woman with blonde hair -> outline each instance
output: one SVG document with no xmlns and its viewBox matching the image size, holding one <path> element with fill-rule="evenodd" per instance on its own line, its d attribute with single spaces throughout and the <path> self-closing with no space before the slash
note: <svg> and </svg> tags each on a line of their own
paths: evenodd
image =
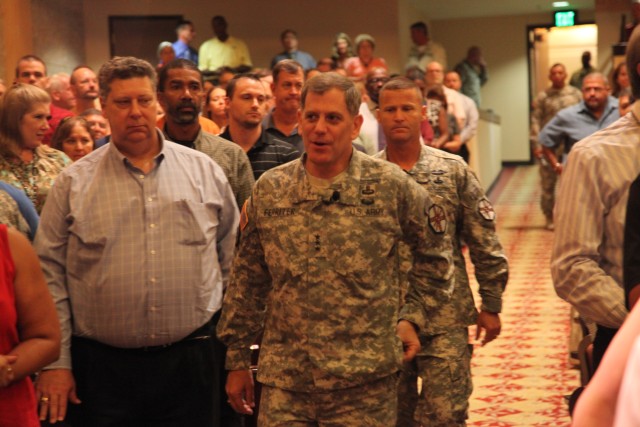
<svg viewBox="0 0 640 427">
<path fill-rule="evenodd" d="M 47 119 L 50 115 L 50 97 L 45 91 L 33 85 L 17 84 L 8 89 L 0 105 L 0 179 L 24 191 L 34 205 L 38 213 L 40 213 L 53 182 L 61 170 L 72 161 L 64 154 L 41 143 L 49 127 Z"/>
<path fill-rule="evenodd" d="M 88 154 L 94 149 L 95 143 L 92 137 L 89 123 L 82 117 L 74 116 L 63 119 L 60 123 L 53 136 L 51 141 L 52 147 L 63 152 L 74 162 Z"/>
<path fill-rule="evenodd" d="M 331 58 L 334 62 L 335 68 L 345 69 L 345 61 L 349 58 L 354 57 L 355 55 L 352 42 L 350 38 L 346 33 L 340 32 L 335 36 L 332 48 L 332 53 Z"/>
</svg>

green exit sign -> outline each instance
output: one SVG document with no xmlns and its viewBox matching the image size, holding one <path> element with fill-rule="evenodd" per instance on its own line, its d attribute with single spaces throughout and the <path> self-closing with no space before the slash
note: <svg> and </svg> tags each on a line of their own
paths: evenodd
<svg viewBox="0 0 640 427">
<path fill-rule="evenodd" d="M 554 21 L 556 27 L 563 27 L 574 26 L 577 16 L 576 11 L 572 10 L 567 10 L 563 11 L 558 11 L 554 13 Z"/>
</svg>

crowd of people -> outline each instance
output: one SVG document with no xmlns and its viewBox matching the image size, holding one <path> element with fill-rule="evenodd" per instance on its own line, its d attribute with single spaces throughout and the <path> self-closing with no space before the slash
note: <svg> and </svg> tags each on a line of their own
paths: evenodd
<svg viewBox="0 0 640 427">
<path fill-rule="evenodd" d="M 224 16 L 211 20 L 216 37 L 195 50 L 189 44 L 195 30 L 189 21 L 177 25 L 177 42 L 159 44 L 157 66 L 133 57 L 112 57 L 97 72 L 85 64 L 48 77 L 46 64 L 36 55 L 24 55 L 16 64 L 15 82 L 0 97 L 0 220 L 17 231 L 0 230 L 5 273 L 0 303 L 16 306 L 17 322 L 2 335 L 12 338 L 0 349 L 0 392 L 13 398 L 0 401 L 0 425 L 38 425 L 38 420 L 72 425 L 140 425 L 155 419 L 165 425 L 236 426 L 250 414 L 262 425 L 280 425 L 303 419 L 345 425 L 405 425 L 409 423 L 465 425 L 472 386 L 467 327 L 477 324 L 478 338 L 485 344 L 499 336 L 501 299 L 508 277 L 508 264 L 495 233 L 495 213 L 471 169 L 456 154 L 474 134 L 478 116 L 476 102 L 460 93 L 468 72 L 444 71 L 444 49 L 429 40 L 427 26 L 419 22 L 409 29 L 415 45 L 405 77 L 390 75 L 384 59 L 374 56 L 375 41 L 371 35 L 336 35 L 332 57 L 318 59 L 297 49 L 297 32 L 285 29 L 281 36 L 284 52 L 275 56 L 270 70 L 252 69 L 247 46 L 228 34 Z M 477 310 L 462 254 L 463 240 L 473 257 L 483 299 Z M 260 348 L 256 379 L 250 370 L 252 346 Z M 458 371 L 463 381 L 440 375 L 443 365 Z M 40 285 L 25 286 L 25 267 Z M 25 306 L 43 306 L 38 313 L 25 313 Z M 406 374 L 398 384 L 397 374 L 404 360 Z M 37 357 L 26 355 L 29 349 L 41 348 Z M 36 253 L 42 269 L 33 267 Z M 254 379 L 262 386 L 254 395 Z"/>
<path fill-rule="evenodd" d="M 332 56 L 318 60 L 298 49 L 297 33 L 289 28 L 280 34 L 284 51 L 273 58 L 270 70 L 253 69 L 247 44 L 229 34 L 225 17 L 211 19 L 215 36 L 197 49 L 190 46 L 195 29 L 189 20 L 177 25 L 177 42 L 160 42 L 157 66 L 133 57 L 112 57 L 96 72 L 86 64 L 48 77 L 46 63 L 31 53 L 17 61 L 14 85 L 0 88 L 0 224 L 0 271 L 0 316 L 5 318 L 0 336 L 0 426 L 35 426 L 44 421 L 75 426 L 148 425 L 240 426 L 246 416 L 262 425 L 465 426 L 472 387 L 469 325 L 476 325 L 476 338 L 484 345 L 500 336 L 500 311 L 510 269 L 495 230 L 496 213 L 468 163 L 468 143 L 476 134 L 481 88 L 488 76 L 480 48 L 472 45 L 465 59 L 449 70 L 444 48 L 430 39 L 427 25 L 419 21 L 409 28 L 413 45 L 404 75 L 391 75 L 383 58 L 376 57 L 373 36 L 336 34 Z M 627 314 L 621 292 L 610 292 L 622 279 L 621 243 L 628 187 L 638 174 L 633 147 L 623 148 L 637 125 L 633 96 L 640 92 L 640 35 L 630 40 L 626 66 L 615 68 L 612 91 L 602 73 L 581 74 L 581 90 L 571 89 L 562 63 L 550 67 L 551 87 L 536 97 L 532 117 L 532 145 L 540 163 L 547 228 L 557 227 L 552 267 L 556 289 L 597 326 L 597 361 Z M 467 246 L 482 300 L 474 301 L 463 254 Z M 554 178 L 562 173 L 563 183 L 554 209 Z M 612 178 L 602 190 L 593 170 Z M 633 113 L 619 112 L 624 96 Z M 631 301 L 639 295 L 631 278 Z M 252 358 L 258 348 L 257 376 Z M 566 167 L 559 156 L 570 151 Z"/>
</svg>

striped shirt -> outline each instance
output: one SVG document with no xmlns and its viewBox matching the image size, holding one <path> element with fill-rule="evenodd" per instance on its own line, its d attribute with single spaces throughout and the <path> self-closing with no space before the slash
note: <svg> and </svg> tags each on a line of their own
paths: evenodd
<svg viewBox="0 0 640 427">
<path fill-rule="evenodd" d="M 266 132 L 263 128 L 260 138 L 251 148 L 246 154 L 249 158 L 253 171 L 256 182 L 260 176 L 268 170 L 280 165 L 299 158 L 301 154 L 295 147 L 287 142 L 279 140 L 274 136 Z M 219 136 L 233 142 L 233 138 L 230 133 L 229 127 Z"/>
<path fill-rule="evenodd" d="M 566 169 L 563 173 L 554 214 L 555 238 L 551 261 L 551 271 L 556 291 L 560 297 L 571 303 L 584 317 L 606 327 L 619 328 L 627 314 L 623 289 L 622 261 L 623 235 L 629 188 L 640 172 L 640 103 L 635 103 L 631 112 L 608 127 L 574 145 L 569 155 Z"/>
<path fill-rule="evenodd" d="M 132 348 L 162 345 L 180 340 L 207 322 L 219 308 L 233 255 L 239 216 L 234 196 L 221 168 L 203 153 L 162 140 L 162 149 L 156 156 L 154 169 L 146 174 L 135 167 L 118 151 L 115 144 L 108 144 L 76 162 L 60 174 L 51 191 L 51 197 L 45 206 L 35 244 L 53 297 L 57 305 L 63 336 L 62 357 L 51 368 L 70 368 L 70 334 L 89 338 L 115 347 Z"/>
</svg>

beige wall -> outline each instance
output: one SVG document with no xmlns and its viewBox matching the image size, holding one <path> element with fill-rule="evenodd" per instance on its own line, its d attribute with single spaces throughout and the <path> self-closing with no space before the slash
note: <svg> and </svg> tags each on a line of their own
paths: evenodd
<svg viewBox="0 0 640 427">
<path fill-rule="evenodd" d="M 0 3 L 0 78 L 4 79 L 7 85 L 12 83 L 15 75 L 15 65 L 18 58 L 33 51 L 33 38 L 23 36 L 31 33 L 32 25 L 31 4 L 22 0 L 2 0 Z"/>
<path fill-rule="evenodd" d="M 330 55 L 334 35 L 338 32 L 345 31 L 353 38 L 360 32 L 369 32 L 377 40 L 376 53 L 386 59 L 393 71 L 401 70 L 401 57 L 399 51 L 398 10 L 397 1 L 381 0 L 369 0 L 364 7 L 355 8 L 343 0 L 326 0 L 318 2 L 287 0 L 259 1 L 245 0 L 204 2 L 196 0 L 183 0 L 179 2 L 115 0 L 100 2 L 84 0 L 84 17 L 85 21 L 87 61 L 97 67 L 109 57 L 108 32 L 108 15 L 147 15 L 180 14 L 194 22 L 197 34 L 193 45 L 197 47 L 204 41 L 213 36 L 210 24 L 211 17 L 218 14 L 226 17 L 229 24 L 229 33 L 246 41 L 250 50 L 254 66 L 268 67 L 273 56 L 282 50 L 278 35 L 286 28 L 293 28 L 298 32 L 301 50 L 308 51 L 317 58 Z M 408 37 L 408 32 L 403 31 L 401 35 Z"/>
<path fill-rule="evenodd" d="M 479 45 L 488 64 L 489 80 L 482 90 L 482 108 L 491 109 L 501 117 L 502 135 L 502 160 L 510 162 L 528 161 L 530 157 L 528 136 L 529 132 L 529 96 L 527 34 L 527 25 L 550 24 L 551 18 L 549 14 L 527 15 L 481 18 L 432 21 L 431 26 L 435 39 L 444 45 L 447 50 L 448 60 L 451 67 L 465 57 L 468 46 Z M 587 12 L 581 10 L 580 17 L 582 21 L 592 19 Z"/>
<path fill-rule="evenodd" d="M 298 30 L 301 48 L 318 57 L 329 56 L 334 33 L 345 31 L 353 37 L 360 32 L 368 32 L 377 39 L 377 54 L 386 59 L 392 72 L 401 72 L 410 45 L 408 25 L 418 20 L 428 20 L 406 0 L 371 0 L 356 7 L 350 2 L 331 0 L 320 2 L 277 0 L 266 2 L 244 0 L 203 2 L 199 0 L 164 1 L 154 0 L 114 0 L 99 2 L 90 0 L 2 0 L 0 6 L 0 76 L 11 80 L 15 60 L 23 54 L 32 52 L 45 57 L 51 72 L 66 71 L 78 63 L 85 62 L 97 69 L 109 56 L 108 15 L 152 15 L 181 14 L 195 22 L 197 33 L 194 45 L 198 46 L 212 35 L 209 18 L 217 14 L 227 16 L 231 33 L 248 41 L 255 66 L 267 66 L 272 56 L 281 49 L 278 38 L 282 29 L 289 27 Z M 477 44 L 483 47 L 489 66 L 490 80 L 483 89 L 483 106 L 492 109 L 502 117 L 502 161 L 529 161 L 528 130 L 528 84 L 526 26 L 530 24 L 548 24 L 552 20 L 549 14 L 537 15 L 430 21 L 432 37 L 446 46 L 450 67 L 463 58 L 469 45 Z M 579 18 L 583 21 L 596 19 L 598 26 L 598 56 L 600 67 L 610 56 L 610 45 L 617 41 L 620 16 L 626 7 L 618 0 L 612 12 L 607 1 L 600 0 L 596 2 L 597 13 L 581 10 Z M 37 28 L 36 32 L 29 31 L 32 26 Z M 24 36 L 33 33 L 33 38 Z M 84 38 L 84 52 L 81 44 Z"/>
</svg>

